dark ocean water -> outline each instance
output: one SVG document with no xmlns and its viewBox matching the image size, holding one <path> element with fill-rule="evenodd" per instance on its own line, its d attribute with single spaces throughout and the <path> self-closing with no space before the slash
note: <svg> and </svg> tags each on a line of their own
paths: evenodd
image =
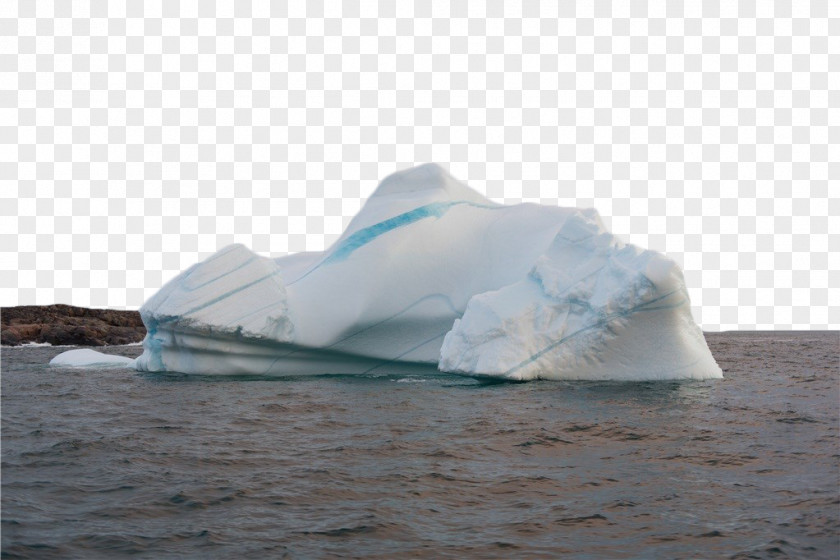
<svg viewBox="0 0 840 560">
<path fill-rule="evenodd" d="M 78 370 L 48 368 L 48 359 L 67 348 L 2 348 L 2 552 L 4 558 L 112 557 L 133 552 L 141 557 L 362 557 L 781 558 L 837 558 L 840 553 L 840 332 L 710 334 L 710 345 L 727 378 L 723 381 L 635 383 L 571 382 L 490 383 L 448 375 L 263 379 L 143 374 L 124 369 Z M 111 347 L 106 352 L 136 356 L 140 347 Z"/>
</svg>

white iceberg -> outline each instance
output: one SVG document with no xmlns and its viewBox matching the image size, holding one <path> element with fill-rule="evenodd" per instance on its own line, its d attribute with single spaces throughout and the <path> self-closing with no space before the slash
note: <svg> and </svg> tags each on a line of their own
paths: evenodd
<svg viewBox="0 0 840 560">
<path fill-rule="evenodd" d="M 258 256 L 242 245 L 232 245 L 181 273 L 145 303 L 140 311 L 148 332 L 136 365 L 138 370 L 210 374 L 298 375 L 302 374 L 396 372 L 419 365 L 437 365 L 441 371 L 516 379 L 608 379 L 629 380 L 722 378 L 722 374 L 692 318 L 683 276 L 675 263 L 662 255 L 622 243 L 605 230 L 596 211 L 525 204 L 507 206 L 494 203 L 456 180 L 438 165 L 429 164 L 387 176 L 335 244 L 323 253 L 303 253 L 275 259 Z"/>
</svg>

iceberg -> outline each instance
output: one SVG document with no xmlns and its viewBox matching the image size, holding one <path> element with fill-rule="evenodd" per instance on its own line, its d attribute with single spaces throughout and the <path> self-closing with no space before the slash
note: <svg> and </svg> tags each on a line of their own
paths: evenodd
<svg viewBox="0 0 840 560">
<path fill-rule="evenodd" d="M 458 181 L 439 165 L 427 164 L 390 175 L 384 179 L 339 239 L 327 250 L 273 258 L 259 256 L 242 245 L 230 245 L 173 278 L 139 310 L 148 331 L 135 369 L 154 372 L 274 375 L 393 373 L 431 365 L 445 372 L 513 379 L 641 380 L 722 378 L 722 374 L 690 312 L 689 297 L 680 268 L 666 256 L 623 243 L 606 230 L 596 210 L 552 207 L 533 204 L 500 205 Z"/>
</svg>

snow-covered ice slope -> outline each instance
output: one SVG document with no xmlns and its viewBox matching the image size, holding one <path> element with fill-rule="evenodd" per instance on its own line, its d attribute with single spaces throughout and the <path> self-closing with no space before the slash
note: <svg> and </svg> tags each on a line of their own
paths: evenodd
<svg viewBox="0 0 840 560">
<path fill-rule="evenodd" d="M 441 370 L 522 379 L 658 379 L 722 377 L 693 319 L 682 276 L 675 264 L 661 255 L 625 245 L 606 232 L 595 211 L 524 204 L 512 206 L 497 205 L 456 180 L 439 166 L 430 164 L 391 175 L 383 181 L 338 241 L 324 253 L 306 253 L 275 259 L 258 256 L 240 244 L 230 246 L 180 274 L 149 299 L 140 311 L 149 332 L 136 365 L 139 370 L 213 374 L 254 374 L 283 375 L 401 371 L 413 364 L 438 364 Z"/>
</svg>

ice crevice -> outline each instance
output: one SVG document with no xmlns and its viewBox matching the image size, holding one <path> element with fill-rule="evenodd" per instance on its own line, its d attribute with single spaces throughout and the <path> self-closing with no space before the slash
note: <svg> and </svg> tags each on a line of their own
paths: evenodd
<svg viewBox="0 0 840 560">
<path fill-rule="evenodd" d="M 439 165 L 429 164 L 392 174 L 383 181 L 334 245 L 322 253 L 303 253 L 274 259 L 257 255 L 241 244 L 226 247 L 172 279 L 147 301 L 140 310 L 148 331 L 141 356 L 128 365 L 139 370 L 228 375 L 235 374 L 276 375 L 402 373 L 431 366 L 445 372 L 513 379 L 703 379 L 723 376 L 691 315 L 687 289 L 680 268 L 664 255 L 625 244 L 606 230 L 595 210 L 523 204 L 506 206 L 492 202 L 454 178 Z M 89 355 L 57 357 L 56 365 L 109 361 Z"/>
</svg>

